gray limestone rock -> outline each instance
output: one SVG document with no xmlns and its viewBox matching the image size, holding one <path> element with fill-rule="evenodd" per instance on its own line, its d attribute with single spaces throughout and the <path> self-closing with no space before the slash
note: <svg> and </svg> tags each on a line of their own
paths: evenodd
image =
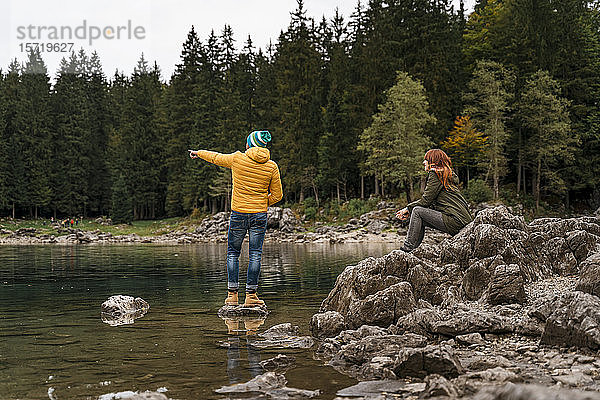
<svg viewBox="0 0 600 400">
<path fill-rule="evenodd" d="M 142 317 L 146 314 L 150 307 L 146 301 L 139 297 L 135 298 L 131 296 L 117 295 L 111 297 L 101 304 L 101 317 L 102 321 L 112 326 L 115 326 L 133 323 L 135 319 Z"/>
<path fill-rule="evenodd" d="M 423 378 L 430 374 L 438 374 L 448 378 L 455 378 L 463 372 L 463 369 L 458 358 L 454 354 L 452 347 L 441 345 L 430 345 L 423 348 L 405 348 L 399 351 L 394 366 L 393 372 L 399 377 L 416 377 Z"/>
<path fill-rule="evenodd" d="M 489 290 L 488 301 L 492 304 L 504 304 L 517 303 L 522 304 L 525 300 L 526 294 L 525 294 L 523 278 L 519 266 L 514 264 L 509 265 L 500 265 L 496 267 L 495 271 L 490 283 Z"/>
<path fill-rule="evenodd" d="M 570 390 L 551 387 L 545 387 L 540 385 L 524 384 L 516 384 L 508 383 L 501 386 L 491 386 L 483 387 L 473 398 L 473 400 L 565 400 L 600 400 L 600 393 L 596 392 L 584 392 L 576 390 Z"/>
<path fill-rule="evenodd" d="M 579 281 L 577 284 L 576 290 L 595 295 L 600 297 L 600 252 L 593 254 L 584 261 L 580 266 L 580 274 Z"/>
<path fill-rule="evenodd" d="M 329 312 L 315 314 L 311 319 L 310 324 L 310 331 L 313 336 L 318 338 L 333 337 L 346 329 L 346 324 L 343 316 L 339 313 L 335 311 L 327 311 Z"/>
<path fill-rule="evenodd" d="M 600 297 L 577 291 L 562 296 L 554 304 L 554 310 L 547 319 L 545 328 L 541 338 L 541 343 L 563 346 L 568 346 L 587 347 L 594 350 L 600 349 Z"/>
</svg>

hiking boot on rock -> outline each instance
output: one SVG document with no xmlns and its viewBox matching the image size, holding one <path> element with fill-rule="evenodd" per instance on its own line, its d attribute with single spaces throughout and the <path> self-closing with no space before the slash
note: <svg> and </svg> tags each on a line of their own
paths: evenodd
<svg viewBox="0 0 600 400">
<path fill-rule="evenodd" d="M 260 300 L 257 295 L 256 293 L 246 293 L 245 301 L 244 306 L 248 307 L 263 306 L 265 305 L 264 301 Z"/>
<path fill-rule="evenodd" d="M 228 294 L 226 299 L 225 300 L 225 305 L 232 306 L 237 306 L 238 304 L 238 293 L 236 292 L 228 291 Z"/>
</svg>

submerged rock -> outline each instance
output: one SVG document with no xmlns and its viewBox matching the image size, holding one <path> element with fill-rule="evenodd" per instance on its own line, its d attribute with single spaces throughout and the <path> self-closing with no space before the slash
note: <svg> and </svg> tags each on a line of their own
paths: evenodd
<svg viewBox="0 0 600 400">
<path fill-rule="evenodd" d="M 259 362 L 260 365 L 265 371 L 282 372 L 288 369 L 294 365 L 296 361 L 295 357 L 281 354 L 278 354 L 276 357 L 266 360 Z"/>
<path fill-rule="evenodd" d="M 101 304 L 101 317 L 102 321 L 112 326 L 115 326 L 133 323 L 135 319 L 142 317 L 146 314 L 150 307 L 146 301 L 139 297 L 135 298 L 131 296 L 117 295 L 111 297 Z"/>
<path fill-rule="evenodd" d="M 289 323 L 282 324 L 276 325 L 257 335 L 264 340 L 256 340 L 248 343 L 250 346 L 258 348 L 311 348 L 314 344 L 314 339 L 308 336 L 299 336 L 299 328 Z"/>
<path fill-rule="evenodd" d="M 146 391 L 142 392 L 124 391 L 125 392 L 110 393 L 99 396 L 97 400 L 170 400 L 167 396 L 162 393 L 158 392 Z"/>
<path fill-rule="evenodd" d="M 229 318 L 233 319 L 241 317 L 264 318 L 268 316 L 269 312 L 266 306 L 261 306 L 247 307 L 242 304 L 235 306 L 225 305 L 221 307 L 217 313 L 218 316 L 222 318 Z"/>
<path fill-rule="evenodd" d="M 273 372 L 269 372 L 257 376 L 248 382 L 244 383 L 225 386 L 215 390 L 216 393 L 223 394 L 234 394 L 261 393 L 267 395 L 269 399 L 292 399 L 312 398 L 317 397 L 320 393 L 319 389 L 314 391 L 291 388 L 286 387 L 287 381 L 283 375 Z"/>
</svg>

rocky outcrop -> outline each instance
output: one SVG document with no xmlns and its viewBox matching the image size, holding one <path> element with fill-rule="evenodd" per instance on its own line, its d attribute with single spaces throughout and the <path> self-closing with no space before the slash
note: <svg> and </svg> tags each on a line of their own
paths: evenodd
<svg viewBox="0 0 600 400">
<path fill-rule="evenodd" d="M 600 252 L 592 255 L 583 262 L 580 267 L 579 281 L 577 285 L 576 290 L 595 295 L 600 297 Z"/>
<path fill-rule="evenodd" d="M 450 346 L 440 345 L 431 345 L 423 348 L 404 348 L 398 354 L 394 364 L 393 371 L 397 377 L 416 377 L 423 378 L 430 374 L 438 374 L 448 378 L 454 378 L 461 374 L 463 370 L 459 360 Z"/>
<path fill-rule="evenodd" d="M 436 305 L 451 306 L 464 300 L 478 300 L 484 296 L 492 304 L 524 303 L 525 298 L 524 283 L 577 270 L 592 253 L 600 241 L 600 218 L 584 217 L 563 220 L 545 218 L 526 224 L 522 217 L 513 215 L 505 206 L 483 209 L 469 225 L 453 238 L 447 239 L 436 246 L 426 246 L 411 253 L 396 251 L 380 258 L 368 258 L 353 266 L 348 266 L 338 277 L 335 286 L 321 305 L 320 312 L 335 311 L 341 314 L 349 327 L 355 328 L 363 324 L 375 324 L 385 327 L 391 325 L 415 308 L 418 301 L 423 300 Z M 403 306 L 403 310 L 397 310 L 393 300 L 394 296 Z M 410 282 L 411 297 L 407 285 L 401 282 Z"/>
<path fill-rule="evenodd" d="M 394 386 L 395 393 L 423 398 L 471 398 L 491 385 L 497 389 L 509 381 L 510 387 L 527 388 L 513 383 L 534 382 L 600 390 L 600 359 L 586 355 L 586 351 L 600 349 L 600 298 L 595 295 L 599 292 L 600 219 L 593 217 L 563 219 L 545 218 L 526 223 L 522 217 L 513 215 L 505 206 L 484 208 L 474 220 L 453 238 L 447 238 L 437 244 L 426 244 L 411 253 L 396 251 L 379 258 L 369 258 L 343 270 L 314 320 L 322 320 L 329 314 L 339 327 L 322 336 L 316 355 L 343 373 L 361 380 L 401 380 L 405 385 Z M 333 336 L 341 327 L 342 320 L 350 329 Z M 569 347 L 571 352 L 553 350 L 551 346 Z M 423 379 L 417 385 L 403 380 Z M 578 288 L 587 292 L 575 291 L 576 282 Z M 579 278 L 572 276 L 580 271 Z"/>
<path fill-rule="evenodd" d="M 600 400 L 600 393 L 584 392 L 577 390 L 572 390 L 546 387 L 539 385 L 535 385 L 529 384 L 525 385 L 521 384 L 517 385 L 508 383 L 502 386 L 491 386 L 481 389 L 473 398 L 473 400 L 544 400 Z"/>
<path fill-rule="evenodd" d="M 496 267 L 489 286 L 488 301 L 492 304 L 500 304 L 523 303 L 525 299 L 524 283 L 519 266 L 515 264 L 509 265 L 501 265 Z"/>
<path fill-rule="evenodd" d="M 541 339 L 543 343 L 562 346 L 572 346 L 585 347 L 596 350 L 600 348 L 600 297 L 577 291 L 564 295 L 552 304 L 553 311 L 548 318 Z"/>
<path fill-rule="evenodd" d="M 124 325 L 133 323 L 135 319 L 142 317 L 146 314 L 150 307 L 146 301 L 139 297 L 135 298 L 131 296 L 117 295 L 111 297 L 101 304 L 101 317 L 102 321 L 112 326 Z"/>
<path fill-rule="evenodd" d="M 335 311 L 327 311 L 329 312 L 315 314 L 311 319 L 310 324 L 310 329 L 312 336 L 319 338 L 328 337 L 333 337 L 335 336 L 347 328 L 344 318 L 341 314 Z"/>
</svg>

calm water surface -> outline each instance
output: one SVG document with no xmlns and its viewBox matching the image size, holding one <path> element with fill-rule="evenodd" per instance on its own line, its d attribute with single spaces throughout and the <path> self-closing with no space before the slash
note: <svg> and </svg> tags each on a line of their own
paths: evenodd
<svg viewBox="0 0 600 400">
<path fill-rule="evenodd" d="M 213 391 L 224 385 L 245 382 L 261 372 L 259 362 L 283 353 L 297 358 L 296 366 L 287 372 L 288 387 L 323 390 L 322 398 L 333 398 L 336 391 L 357 382 L 313 359 L 313 350 L 255 349 L 248 344 L 254 337 L 228 335 L 226 325 L 216 314 L 226 295 L 225 245 L 204 244 L 180 246 L 138 245 L 46 246 L 0 246 L 0 399 L 96 399 L 103 394 L 129 390 L 152 390 L 167 388 L 167 395 L 175 399 L 203 399 L 222 398 Z M 366 257 L 383 255 L 398 246 L 378 243 L 357 245 L 265 245 L 259 293 L 272 311 L 260 331 L 282 322 L 290 322 L 300 327 L 302 334 L 308 334 L 308 322 L 332 287 L 337 276 L 345 267 Z M 150 312 L 133 324 L 113 327 L 100 321 L 100 304 L 115 293 L 142 297 L 151 305 Z M 240 282 L 245 282 L 245 269 L 241 268 Z M 246 263 L 247 244 L 240 261 Z"/>
</svg>

